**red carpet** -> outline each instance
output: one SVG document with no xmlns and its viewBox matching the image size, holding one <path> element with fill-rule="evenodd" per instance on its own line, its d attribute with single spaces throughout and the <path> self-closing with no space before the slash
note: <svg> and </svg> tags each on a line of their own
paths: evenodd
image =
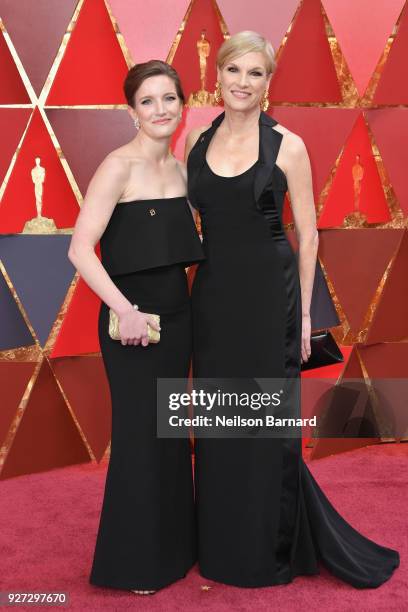
<svg viewBox="0 0 408 612">
<path fill-rule="evenodd" d="M 123 591 L 98 588 L 87 583 L 95 541 L 107 465 L 89 465 L 55 470 L 51 472 L 15 478 L 1 482 L 0 511 L 1 520 L 0 577 L 2 591 L 68 592 L 70 599 L 69 610 L 133 610 L 172 611 L 179 610 L 215 612 L 262 610 L 298 611 L 302 607 L 348 612 L 363 611 L 407 611 L 408 594 L 407 567 L 407 471 L 408 443 L 371 446 L 344 454 L 325 458 L 308 464 L 319 484 L 344 518 L 365 535 L 381 544 L 399 550 L 401 557 L 401 565 L 389 582 L 374 590 L 357 590 L 333 577 L 322 567 L 320 576 L 296 578 L 292 584 L 258 589 L 240 589 L 210 582 L 200 577 L 196 566 L 184 579 L 154 595 L 142 597 Z M 33 606 L 19 606 L 20 610 L 31 610 Z M 201 588 L 205 585 L 211 586 L 208 591 Z"/>
</svg>

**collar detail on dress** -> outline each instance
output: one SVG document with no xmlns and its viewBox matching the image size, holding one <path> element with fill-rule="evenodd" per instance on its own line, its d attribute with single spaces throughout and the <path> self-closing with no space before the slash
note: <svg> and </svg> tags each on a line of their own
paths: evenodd
<svg viewBox="0 0 408 612">
<path fill-rule="evenodd" d="M 259 118 L 259 162 L 256 168 L 256 172 L 254 182 L 254 195 L 257 207 L 260 197 L 273 171 L 283 136 L 280 132 L 272 129 L 278 122 L 261 110 Z M 195 184 L 206 158 L 206 152 L 210 142 L 217 129 L 222 122 L 225 116 L 225 112 L 223 112 L 212 121 L 211 126 L 201 134 L 196 143 L 190 152 L 187 163 L 189 176 L 189 198 L 192 204 L 194 204 L 195 196 L 194 192 Z"/>
</svg>

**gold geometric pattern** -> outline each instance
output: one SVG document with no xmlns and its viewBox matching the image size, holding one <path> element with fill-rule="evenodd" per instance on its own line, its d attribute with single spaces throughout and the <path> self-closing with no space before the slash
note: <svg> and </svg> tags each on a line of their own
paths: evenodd
<svg viewBox="0 0 408 612">
<path fill-rule="evenodd" d="M 36 367 L 28 383 L 5 441 L 0 450 L 0 466 L 2 465 L 10 447 L 44 359 L 48 360 L 78 281 L 78 275 L 74 277 L 61 308 L 54 323 L 46 345 L 42 349 L 32 326 L 3 265 L 0 262 L 0 271 L 4 276 L 26 323 L 33 337 L 33 345 L 0 352 L 0 361 L 36 361 Z M 82 7 L 85 0 L 79 0 L 74 13 L 64 35 L 48 76 L 38 97 L 33 88 L 4 25 L 0 19 L 0 34 L 4 36 L 30 98 L 32 104 L 20 105 L 7 105 L 4 107 L 16 106 L 20 108 L 38 108 L 79 205 L 82 205 L 82 196 L 71 170 L 44 110 L 46 101 Z M 339 104 L 307 103 L 298 106 L 344 108 L 372 108 L 373 96 L 395 36 L 395 29 L 390 35 L 381 57 L 372 76 L 365 95 L 360 98 L 352 77 L 333 30 L 322 6 L 322 13 L 332 56 L 342 95 L 342 100 Z M 379 300 L 391 266 L 390 262 L 370 304 L 362 327 L 357 334 L 352 334 L 342 307 L 334 290 L 333 285 L 322 263 L 322 269 L 341 323 L 333 332 L 338 343 L 346 344 L 363 342 Z M 369 227 L 386 228 L 397 228 L 408 227 L 408 221 L 403 214 L 391 184 L 385 167 L 369 126 L 367 125 L 373 152 L 382 182 L 385 197 L 390 211 L 391 221 L 383 224 L 373 224 Z M 106 6 L 114 28 L 115 33 L 128 67 L 133 63 L 129 50 L 107 1 Z M 172 62 L 190 15 L 194 0 L 191 1 L 167 56 L 167 62 Z M 342 155 L 341 151 L 331 170 L 317 202 L 317 216 L 321 212 Z M 0 200 L 3 195 L 12 172 L 26 132 L 25 130 L 15 152 L 3 182 L 0 186 Z M 290 36 L 292 26 L 301 4 L 294 14 L 276 54 L 277 62 Z M 58 385 L 92 459 L 93 454 L 58 380 Z M 127 108 L 123 105 L 60 106 L 48 108 L 71 108 L 114 109 Z M 229 38 L 228 27 L 221 14 L 218 5 L 214 2 L 220 25 L 224 38 Z M 72 228 L 66 228 L 58 233 L 72 234 Z M 297 106 L 283 102 L 281 106 Z M 286 228 L 293 228 L 293 224 L 288 224 Z M 207 590 L 203 584 L 202 589 Z"/>
</svg>

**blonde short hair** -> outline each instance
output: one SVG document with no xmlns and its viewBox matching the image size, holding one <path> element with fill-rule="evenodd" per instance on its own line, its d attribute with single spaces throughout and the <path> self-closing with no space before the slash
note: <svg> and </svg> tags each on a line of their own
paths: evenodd
<svg viewBox="0 0 408 612">
<path fill-rule="evenodd" d="M 216 60 L 218 68 L 222 68 L 227 63 L 238 57 L 250 52 L 262 52 L 266 61 L 266 68 L 267 74 L 273 73 L 276 67 L 275 57 L 275 53 L 271 43 L 257 32 L 246 30 L 237 33 L 233 35 L 222 44 L 218 51 Z"/>
</svg>

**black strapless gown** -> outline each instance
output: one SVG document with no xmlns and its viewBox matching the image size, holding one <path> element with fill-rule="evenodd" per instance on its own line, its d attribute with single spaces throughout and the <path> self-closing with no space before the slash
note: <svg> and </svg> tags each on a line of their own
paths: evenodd
<svg viewBox="0 0 408 612">
<path fill-rule="evenodd" d="M 356 587 L 377 587 L 389 578 L 399 563 L 398 552 L 379 545 L 360 534 L 339 515 L 319 486 L 303 460 L 300 438 L 248 438 L 195 439 L 195 481 L 198 533 L 199 567 L 203 577 L 224 583 L 244 587 L 260 587 L 291 582 L 296 575 L 318 574 L 320 561 L 336 576 Z M 222 177 L 215 174 L 203 158 L 207 146 L 203 135 L 191 159 L 191 175 L 199 168 L 191 194 L 200 213 L 206 258 L 198 267 L 192 289 L 193 323 L 193 373 L 196 378 L 226 377 L 291 378 L 300 376 L 301 302 L 300 284 L 296 260 L 282 226 L 282 209 L 287 186 L 285 174 L 275 164 L 272 175 L 273 193 L 268 192 L 262 202 L 262 211 L 255 206 L 254 182 L 259 161 L 250 169 L 236 177 Z"/>
<path fill-rule="evenodd" d="M 112 340 L 108 334 L 109 308 L 102 302 L 99 318 L 99 341 L 111 392 L 112 408 L 111 452 L 105 487 L 103 503 L 92 568 L 89 580 L 93 585 L 126 589 L 157 590 L 184 576 L 196 560 L 196 534 L 191 456 L 189 440 L 157 438 L 156 429 L 156 377 L 188 377 L 192 349 L 191 309 L 185 265 L 203 258 L 201 245 L 186 198 L 170 198 L 159 200 L 143 200 L 117 205 L 101 240 L 102 262 L 117 286 L 130 301 L 139 305 L 140 311 L 161 314 L 161 338 L 159 343 L 147 346 L 122 346 L 121 342 Z"/>
</svg>

